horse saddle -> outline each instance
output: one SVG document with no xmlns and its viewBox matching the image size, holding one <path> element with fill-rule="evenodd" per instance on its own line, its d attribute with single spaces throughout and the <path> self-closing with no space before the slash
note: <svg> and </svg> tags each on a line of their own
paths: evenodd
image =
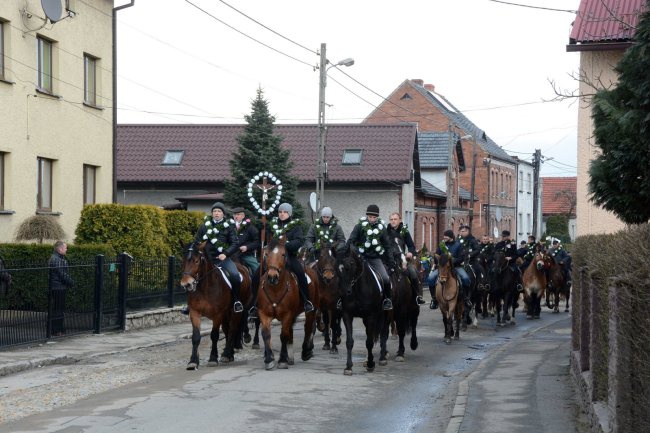
<svg viewBox="0 0 650 433">
<path fill-rule="evenodd" d="M 221 267 L 217 266 L 217 268 L 221 273 L 223 275 L 224 279 L 229 287 L 232 289 L 232 286 L 228 276 L 228 273 L 224 271 Z M 238 273 L 240 280 L 240 282 L 243 282 L 243 275 L 239 271 Z"/>
<path fill-rule="evenodd" d="M 381 294 L 383 292 L 382 287 L 382 285 L 379 276 L 375 270 L 370 266 L 367 267 L 371 270 L 371 272 L 374 277 L 377 284 L 378 289 Z"/>
</svg>

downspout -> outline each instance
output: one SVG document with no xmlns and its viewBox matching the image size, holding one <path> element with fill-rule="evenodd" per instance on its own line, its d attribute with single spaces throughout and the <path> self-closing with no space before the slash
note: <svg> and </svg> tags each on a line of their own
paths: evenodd
<svg viewBox="0 0 650 433">
<path fill-rule="evenodd" d="M 116 24 L 118 11 L 129 7 L 134 6 L 135 0 L 131 0 L 130 3 L 120 6 L 112 8 L 112 202 L 117 203 L 117 33 L 117 28 Z"/>
</svg>

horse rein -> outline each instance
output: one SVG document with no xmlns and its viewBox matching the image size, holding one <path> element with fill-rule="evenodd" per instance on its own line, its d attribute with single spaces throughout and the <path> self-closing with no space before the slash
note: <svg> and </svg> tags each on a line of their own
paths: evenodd
<svg viewBox="0 0 650 433">
<path fill-rule="evenodd" d="M 199 277 L 198 271 L 194 275 L 189 272 L 183 272 L 181 276 L 190 276 L 195 280 L 190 284 L 191 290 L 187 289 L 183 286 L 184 289 L 189 292 L 194 292 L 200 281 L 204 279 L 211 273 L 219 267 L 217 265 L 213 265 L 213 267 L 208 271 L 207 271 L 203 277 Z M 198 250 L 197 254 L 199 254 L 201 262 L 205 261 L 205 254 L 202 250 Z M 190 248 L 188 253 L 192 254 L 194 250 Z"/>
</svg>

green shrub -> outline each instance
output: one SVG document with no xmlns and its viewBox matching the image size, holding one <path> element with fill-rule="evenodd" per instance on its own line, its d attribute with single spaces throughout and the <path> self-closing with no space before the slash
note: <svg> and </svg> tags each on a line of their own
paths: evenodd
<svg viewBox="0 0 650 433">
<path fill-rule="evenodd" d="M 187 244 L 193 240 L 195 234 L 203 220 L 204 214 L 201 212 L 193 211 L 189 212 L 187 211 L 174 210 L 164 212 L 167 229 L 167 237 L 166 242 L 170 249 L 173 255 L 180 256 L 182 253 L 180 243 Z"/>
</svg>

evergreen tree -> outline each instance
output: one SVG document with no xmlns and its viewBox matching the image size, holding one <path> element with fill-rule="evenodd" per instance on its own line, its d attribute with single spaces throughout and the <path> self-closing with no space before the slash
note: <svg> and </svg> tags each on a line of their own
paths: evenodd
<svg viewBox="0 0 650 433">
<path fill-rule="evenodd" d="M 293 164 L 290 159 L 290 150 L 281 148 L 282 137 L 274 135 L 273 131 L 275 118 L 269 114 L 268 101 L 263 98 L 263 91 L 259 87 L 256 98 L 251 103 L 251 114 L 245 116 L 246 124 L 243 134 L 237 138 L 239 145 L 238 150 L 230 161 L 232 180 L 225 181 L 224 199 L 229 206 L 236 207 L 240 206 L 250 211 L 250 215 L 261 216 L 254 208 L 248 196 L 247 185 L 250 180 L 260 172 L 269 171 L 282 181 L 282 193 L 281 202 L 287 202 L 293 205 L 293 217 L 301 217 L 303 208 L 296 202 L 295 195 L 299 180 L 291 175 L 291 171 Z M 267 208 L 271 205 L 276 195 L 276 190 L 272 189 L 269 193 Z M 256 200 L 261 206 L 261 190 L 254 188 L 253 193 Z"/>
<path fill-rule="evenodd" d="M 592 113 L 596 143 L 602 152 L 591 162 L 589 171 L 590 177 L 589 185 L 590 199 L 598 205 L 614 213 L 627 224 L 640 224 L 650 221 L 650 15 L 650 10 L 642 15 L 635 33 L 635 44 L 627 50 L 615 69 L 619 76 L 617 86 L 611 90 L 599 90 L 594 99 Z"/>
</svg>

